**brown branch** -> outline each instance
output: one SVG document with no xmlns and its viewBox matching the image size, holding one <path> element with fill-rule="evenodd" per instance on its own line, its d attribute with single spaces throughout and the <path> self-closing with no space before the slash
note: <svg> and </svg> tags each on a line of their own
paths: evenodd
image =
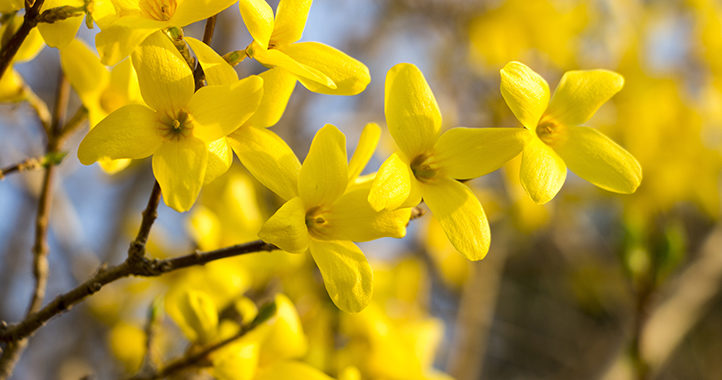
<svg viewBox="0 0 722 380">
<path fill-rule="evenodd" d="M 0 324 L 0 342 L 12 342 L 28 337 L 52 318 L 66 311 L 87 297 L 99 291 L 104 286 L 119 279 L 132 276 L 145 277 L 153 277 L 188 267 L 205 264 L 212 261 L 251 253 L 277 250 L 276 246 L 259 240 L 206 252 L 196 252 L 183 256 L 162 260 L 152 259 L 142 256 L 130 256 L 122 263 L 113 267 L 101 266 L 95 275 L 70 291 L 58 296 L 43 308 L 30 315 L 23 321 L 13 325 L 4 327 Z"/>
<path fill-rule="evenodd" d="M 27 171 L 35 170 L 41 168 L 42 166 L 43 157 L 32 157 L 27 159 L 26 159 L 21 162 L 8 166 L 4 168 L 0 169 L 0 180 L 4 179 L 7 174 L 17 173 Z"/>
<path fill-rule="evenodd" d="M 145 255 L 145 246 L 152 226 L 157 216 L 157 210 L 161 197 L 161 189 L 159 183 L 155 181 L 146 207 L 142 214 L 142 218 L 138 233 L 135 238 L 131 243 L 128 252 L 128 260 L 137 260 L 143 258 Z"/>
<path fill-rule="evenodd" d="M 26 319 L 41 308 L 47 286 L 48 270 L 48 263 L 47 256 L 48 252 L 47 235 L 49 216 L 52 200 L 52 189 L 56 168 L 55 162 L 50 161 L 45 167 L 45 171 L 37 208 L 34 243 L 32 247 L 33 261 L 33 275 L 35 280 L 33 291 L 26 315 Z M 69 83 L 61 72 L 58 85 L 55 107 L 52 122 L 47 132 L 46 157 L 53 157 L 59 155 L 59 142 L 57 138 L 62 123 L 65 118 L 70 88 Z M 9 377 L 16 363 L 27 344 L 27 337 L 9 343 L 0 357 L 0 380 L 4 380 Z M 35 4 L 25 12 L 31 12 L 33 8 L 42 4 L 44 0 L 37 0 Z"/>
<path fill-rule="evenodd" d="M 23 22 L 16 32 L 12 36 L 0 51 L 0 79 L 2 77 L 9 66 L 20 47 L 25 40 L 32 29 L 37 25 L 41 7 L 43 6 L 44 0 L 37 0 L 29 7 L 27 3 Z"/>
<path fill-rule="evenodd" d="M 203 362 L 212 353 L 239 339 L 275 314 L 276 308 L 275 303 L 268 303 L 263 306 L 255 318 L 249 324 L 243 325 L 239 331 L 232 336 L 175 360 L 170 363 L 161 370 L 153 373 L 135 376 L 129 380 L 152 380 L 166 378 L 171 375 Z"/>
<path fill-rule="evenodd" d="M 71 135 L 81 127 L 88 116 L 88 111 L 84 106 L 80 106 L 69 120 L 65 124 L 59 133 L 57 137 L 59 145 L 61 144 Z"/>
<path fill-rule="evenodd" d="M 204 30 L 204 34 L 202 40 L 204 43 L 210 46 L 214 32 L 217 16 L 218 15 L 214 15 L 207 19 L 206 22 Z"/>
</svg>

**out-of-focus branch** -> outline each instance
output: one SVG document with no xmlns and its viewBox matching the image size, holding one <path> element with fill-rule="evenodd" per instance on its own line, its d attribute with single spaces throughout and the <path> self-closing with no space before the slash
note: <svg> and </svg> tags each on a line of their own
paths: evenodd
<svg viewBox="0 0 722 380">
<path fill-rule="evenodd" d="M 0 180 L 4 179 L 7 174 L 17 173 L 27 171 L 35 170 L 41 168 L 42 166 L 43 157 L 32 157 L 27 159 L 26 159 L 21 162 L 8 166 L 4 168 L 0 169 Z"/>
<path fill-rule="evenodd" d="M 677 279 L 669 284 L 671 292 L 651 309 L 646 322 L 641 331 L 640 354 L 648 366 L 647 373 L 650 378 L 655 378 L 659 373 L 683 339 L 705 314 L 711 300 L 719 293 L 722 282 L 722 256 L 719 249 L 722 244 L 722 225 L 717 225 L 706 238 L 695 261 L 687 267 Z M 600 378 L 609 379 L 632 378 L 631 368 L 627 367 L 628 354 L 623 347 Z"/>
<path fill-rule="evenodd" d="M 130 380 L 152 380 L 165 378 L 186 369 L 197 365 L 208 359 L 209 355 L 218 350 L 239 339 L 275 314 L 276 308 L 275 303 L 269 303 L 261 307 L 256 317 L 248 325 L 243 325 L 237 333 L 227 338 L 199 350 L 190 353 L 180 358 L 173 361 L 160 370 L 149 374 L 144 374 L 132 377 Z"/>
<path fill-rule="evenodd" d="M 34 243 L 32 247 L 34 286 L 26 316 L 27 317 L 39 310 L 42 305 L 46 290 L 48 275 L 48 263 L 47 256 L 48 252 L 47 235 L 49 216 L 52 200 L 52 190 L 56 168 L 55 164 L 51 163 L 45 166 L 45 171 L 39 198 L 36 216 Z M 70 91 L 70 84 L 61 72 L 59 79 L 52 122 L 47 132 L 46 156 L 54 156 L 59 154 L 59 142 L 57 138 L 60 132 L 62 124 L 65 118 Z M 27 338 L 23 338 L 8 344 L 0 357 L 0 379 L 3 380 L 9 377 L 15 365 L 27 343 Z M 43 0 L 38 0 L 30 9 L 39 3 L 42 4 Z"/>
</svg>

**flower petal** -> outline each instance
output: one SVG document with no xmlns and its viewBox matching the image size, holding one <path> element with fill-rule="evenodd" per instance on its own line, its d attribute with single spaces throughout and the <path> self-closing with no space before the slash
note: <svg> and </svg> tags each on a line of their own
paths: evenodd
<svg viewBox="0 0 722 380">
<path fill-rule="evenodd" d="M 323 73 L 316 69 L 298 62 L 283 52 L 277 49 L 264 49 L 254 41 L 246 51 L 248 55 L 269 68 L 278 67 L 288 71 L 300 78 L 304 78 L 311 81 L 317 82 L 322 85 L 335 90 L 336 86 L 332 79 L 327 76 Z"/>
<path fill-rule="evenodd" d="M 187 107 L 194 124 L 193 135 L 207 142 L 212 142 L 231 133 L 247 120 L 259 105 L 263 92 L 263 82 L 261 78 L 254 75 L 246 78 L 231 86 L 205 86 L 194 93 Z"/>
<path fill-rule="evenodd" d="M 169 112 L 174 113 L 187 105 L 193 95 L 195 86 L 192 72 L 185 60 L 169 39 L 161 32 L 156 32 L 146 38 L 132 54 L 132 61 L 137 73 L 141 93 L 146 104 L 160 112 Z"/>
<path fill-rule="evenodd" d="M 208 86 L 219 85 L 230 85 L 238 81 L 238 75 L 233 67 L 219 55 L 212 48 L 201 41 L 191 37 L 183 37 L 193 51 L 203 70 Z"/>
<path fill-rule="evenodd" d="M 268 127 L 276 124 L 282 116 L 285 110 L 298 78 L 282 68 L 271 68 L 258 75 L 263 79 L 263 96 L 260 104 L 257 110 L 246 123 L 246 125 L 256 127 Z"/>
<path fill-rule="evenodd" d="M 381 132 L 381 128 L 375 123 L 368 123 L 364 128 L 359 139 L 357 146 L 349 162 L 349 167 L 348 171 L 349 175 L 349 183 L 353 182 L 361 173 L 373 155 L 380 138 Z"/>
<path fill-rule="evenodd" d="M 229 141 L 235 153 L 249 172 L 266 187 L 286 201 L 297 196 L 297 183 L 301 165 L 298 159 L 287 143 L 273 132 L 262 128 L 242 127 L 229 136 Z"/>
<path fill-rule="evenodd" d="M 584 179 L 601 188 L 609 191 L 628 194 L 635 192 L 642 179 L 642 169 L 639 163 L 630 153 L 600 132 L 594 129 L 586 127 L 570 126 L 567 129 L 568 138 L 562 143 L 554 146 L 555 151 L 562 157 L 570 170 Z"/>
<path fill-rule="evenodd" d="M 554 150 L 536 137 L 533 137 L 528 139 L 523 150 L 520 177 L 522 186 L 533 200 L 538 204 L 543 204 L 553 199 L 561 188 L 565 181 L 567 172 L 565 163 Z"/>
<path fill-rule="evenodd" d="M 155 178 L 159 182 L 165 204 L 179 212 L 185 212 L 192 207 L 200 192 L 205 176 L 208 158 L 207 145 L 202 140 L 192 137 L 188 137 L 175 141 L 165 141 L 153 155 L 152 165 Z"/>
<path fill-rule="evenodd" d="M 374 240 L 383 237 L 403 238 L 406 233 L 406 226 L 410 220 L 411 208 L 402 208 L 390 210 L 375 211 L 368 202 L 369 186 L 367 185 L 362 187 L 358 187 L 346 192 L 330 209 L 324 216 L 327 222 L 327 228 L 322 230 L 323 236 L 329 240 L 349 240 L 358 242 Z"/>
<path fill-rule="evenodd" d="M 48 46 L 61 49 L 71 42 L 75 37 L 79 28 L 83 21 L 83 16 L 81 15 L 56 21 L 52 23 L 38 23 L 37 28 Z M 46 0 L 43 4 L 41 11 L 45 11 L 55 7 L 66 6 L 83 7 L 83 0 Z"/>
<path fill-rule="evenodd" d="M 163 140 L 159 132 L 161 126 L 157 118 L 157 114 L 146 106 L 138 105 L 128 105 L 117 110 L 104 119 L 85 136 L 78 149 L 78 157 L 81 163 L 88 165 L 102 158 L 116 159 L 121 158 L 143 158 L 149 156 L 159 148 Z"/>
<path fill-rule="evenodd" d="M 110 79 L 110 74 L 104 65 L 101 64 L 99 59 L 82 40 L 75 39 L 60 50 L 60 63 L 64 73 L 68 80 L 86 108 L 96 107 L 100 101 L 100 95 L 107 85 Z"/>
<path fill-rule="evenodd" d="M 253 380 L 282 380 L 293 379 L 316 380 L 332 380 L 332 378 L 315 368 L 305 363 L 292 361 L 277 361 L 271 365 L 260 367 Z"/>
<path fill-rule="evenodd" d="M 513 61 L 506 64 L 504 68 L 500 70 L 501 78 L 501 93 L 506 103 L 520 122 L 528 129 L 534 130 L 537 125 L 549 102 L 550 93 L 548 84 L 542 77 L 527 66 L 517 61 Z"/>
<path fill-rule="evenodd" d="M 583 124 L 590 119 L 600 106 L 621 90 L 624 84 L 624 79 L 620 74 L 606 70 L 581 70 L 579 71 L 569 71 L 564 74 L 557 88 L 556 88 L 547 112 L 550 117 L 563 124 L 571 126 Z"/>
<path fill-rule="evenodd" d="M 274 28 L 274 16 L 273 11 L 269 4 L 264 0 L 240 0 L 239 5 L 241 16 L 249 32 L 255 41 L 259 43 L 266 50 Z"/>
<path fill-rule="evenodd" d="M 335 84 L 335 88 L 330 88 L 319 82 L 306 80 L 302 77 L 298 79 L 306 88 L 313 92 L 334 95 L 355 95 L 360 93 L 366 88 L 370 81 L 369 70 L 363 63 L 332 47 L 318 42 L 301 42 L 278 48 L 296 61 L 315 69 L 327 76 Z"/>
<path fill-rule="evenodd" d="M 436 140 L 442 121 L 440 111 L 433 94 L 422 73 L 416 66 L 406 63 L 401 63 L 390 69 L 387 75 L 385 85 L 385 113 L 389 131 L 402 152 L 410 160 L 432 148 Z"/>
<path fill-rule="evenodd" d="M 290 44 L 299 40 L 302 36 L 312 1 L 310 0 L 280 0 L 276 11 L 275 24 L 271 40 L 279 45 L 283 45 Z"/>
<path fill-rule="evenodd" d="M 291 199 L 279 208 L 264 224 L 258 234 L 259 238 L 264 241 L 275 245 L 288 252 L 301 253 L 307 250 L 309 243 L 309 236 L 305 221 L 306 215 L 306 210 L 303 202 L 300 198 L 296 197 Z"/>
<path fill-rule="evenodd" d="M 172 318 L 180 327 L 188 339 L 196 343 L 203 344 L 210 341 L 214 337 L 217 332 L 218 322 L 218 310 L 212 298 L 204 292 L 195 290 L 185 290 L 179 294 L 167 297 L 167 307 L 168 313 Z"/>
<path fill-rule="evenodd" d="M 227 172 L 230 168 L 233 160 L 233 153 L 231 147 L 226 138 L 222 138 L 208 144 L 208 163 L 204 180 L 204 184 L 207 184 L 211 182 Z"/>
<path fill-rule="evenodd" d="M 350 241 L 325 241 L 310 239 L 309 246 L 312 255 L 322 275 L 326 289 L 330 297 L 338 308 L 349 313 L 355 313 L 364 309 L 368 304 L 372 295 L 372 282 L 373 274 L 366 258 L 360 248 Z"/>
<path fill-rule="evenodd" d="M 176 12 L 168 22 L 169 25 L 178 26 L 186 26 L 195 22 L 203 20 L 213 16 L 219 13 L 233 4 L 237 0 L 187 0 L 185 1 L 179 1 Z"/>
<path fill-rule="evenodd" d="M 342 195 L 348 184 L 348 171 L 345 135 L 333 125 L 327 124 L 318 131 L 312 142 L 308 153 L 299 173 L 298 188 L 298 194 L 307 207 L 330 205 Z"/>
<path fill-rule="evenodd" d="M 435 219 L 439 221 L 447 237 L 454 247 L 468 259 L 473 261 L 483 259 L 488 251 L 490 242 L 490 233 L 488 221 L 480 203 L 471 190 L 465 185 L 449 178 L 439 178 L 438 180 L 428 183 L 420 183 L 424 199 Z"/>
<path fill-rule="evenodd" d="M 520 153 L 526 139 L 529 135 L 527 130 L 520 128 L 466 128 L 457 127 L 448 130 L 441 135 L 434 148 L 434 160 L 445 174 L 455 179 L 471 179 L 487 174 L 499 168 L 506 162 Z"/>
<path fill-rule="evenodd" d="M 166 23 L 162 21 L 152 20 L 142 16 L 137 15 L 121 17 L 115 22 L 98 33 L 95 38 L 96 47 L 101 58 L 102 63 L 109 66 L 113 66 L 132 53 L 135 48 L 149 36 L 155 32 L 165 27 Z"/>
<path fill-rule="evenodd" d="M 409 197 L 411 190 L 411 183 L 413 175 L 408 164 L 401 159 L 397 153 L 394 153 L 381 165 L 372 184 L 369 195 L 368 201 L 375 211 L 380 211 L 384 209 L 395 209 L 401 206 Z"/>
</svg>

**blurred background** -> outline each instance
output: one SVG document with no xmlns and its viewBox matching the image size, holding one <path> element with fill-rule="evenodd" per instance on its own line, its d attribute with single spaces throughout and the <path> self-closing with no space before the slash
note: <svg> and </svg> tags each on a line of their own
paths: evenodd
<svg viewBox="0 0 722 380">
<path fill-rule="evenodd" d="M 517 158 L 498 171 L 471 182 L 491 221 L 492 247 L 484 261 L 469 263 L 450 246 L 439 226 L 428 215 L 410 222 L 408 236 L 402 240 L 384 239 L 361 245 L 375 271 L 375 297 L 368 309 L 354 316 L 342 313 L 329 301 L 310 258 L 280 253 L 254 255 L 150 280 L 127 279 L 112 285 L 38 331 L 17 366 L 14 379 L 77 379 L 90 374 L 102 379 L 134 372 L 145 354 L 143 333 L 148 311 L 174 287 L 204 284 L 221 302 L 241 293 L 258 303 L 285 292 L 296 306 L 308 344 L 301 358 L 334 377 L 370 379 L 719 379 L 722 373 L 722 228 L 719 223 L 722 145 L 722 6 L 718 0 L 315 0 L 302 40 L 324 42 L 367 64 L 373 79 L 364 93 L 351 97 L 319 95 L 297 85 L 284 115 L 274 128 L 303 159 L 314 133 L 327 122 L 336 125 L 347 135 L 351 152 L 365 123 L 378 122 L 386 132 L 366 172 L 373 172 L 394 149 L 382 114 L 385 72 L 398 62 L 412 62 L 423 71 L 440 105 L 445 127 L 519 126 L 499 93 L 499 70 L 510 60 L 520 60 L 545 77 L 552 89 L 566 70 L 605 68 L 625 76 L 625 87 L 588 122 L 631 152 L 643 164 L 644 180 L 634 195 L 616 195 L 597 188 L 570 173 L 563 190 L 547 206 L 534 205 L 519 184 Z M 85 167 L 77 161 L 76 148 L 87 130 L 85 125 L 63 147 L 68 153 L 59 168 L 50 215 L 50 272 L 47 301 L 90 276 L 100 263 L 118 263 L 124 258 L 153 184 L 149 160 L 138 161 L 117 174 L 108 175 L 96 165 Z M 199 203 L 188 213 L 180 214 L 162 204 L 150 240 L 151 256 L 168 257 L 253 240 L 261 224 L 281 203 L 235 163 L 231 172 L 203 189 Z M 41 170 L 10 175 L 0 182 L 0 318 L 12 322 L 22 319 L 32 289 L 31 250 Z M 27 102 L 0 104 L 0 168 L 44 153 L 42 129 Z M 52 106 L 60 70 L 57 50 L 46 47 L 35 60 L 14 66 L 37 96 Z M 235 5 L 220 14 L 212 46 L 221 54 L 246 47 L 251 41 Z M 170 358 L 184 350 L 181 334 L 166 317 L 157 355 Z M 265 68 L 247 59 L 236 68 L 242 76 L 257 73 Z M 201 37 L 203 23 L 186 28 L 186 35 Z M 82 28 L 80 36 L 92 44 L 95 31 Z M 73 93 L 69 111 L 81 105 Z"/>
</svg>

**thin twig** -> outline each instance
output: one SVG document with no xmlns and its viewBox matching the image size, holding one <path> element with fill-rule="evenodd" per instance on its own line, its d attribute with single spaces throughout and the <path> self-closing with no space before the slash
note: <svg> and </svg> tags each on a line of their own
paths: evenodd
<svg viewBox="0 0 722 380">
<path fill-rule="evenodd" d="M 145 277 L 154 277 L 181 269 L 204 264 L 217 260 L 252 253 L 277 250 L 277 246 L 259 240 L 206 252 L 195 252 L 182 256 L 164 260 L 150 259 L 144 256 L 136 258 L 129 256 L 123 263 L 109 268 L 105 265 L 101 266 L 95 275 L 68 292 L 58 296 L 39 311 L 30 315 L 24 320 L 14 325 L 4 327 L 0 323 L 0 342 L 12 342 L 28 337 L 52 318 L 67 310 L 87 297 L 99 291 L 104 286 L 119 279 L 132 276 Z"/>
<path fill-rule="evenodd" d="M 145 246 L 152 226 L 157 216 L 157 210 L 161 197 L 161 189 L 159 183 L 155 181 L 146 207 L 142 214 L 142 218 L 138 233 L 135 238 L 131 243 L 128 252 L 128 258 L 132 260 L 142 259 L 145 255 Z"/>
<path fill-rule="evenodd" d="M 0 180 L 4 179 L 7 174 L 17 173 L 27 171 L 35 170 L 41 168 L 42 166 L 43 157 L 31 157 L 20 162 L 0 169 Z"/>
<path fill-rule="evenodd" d="M 73 115 L 65 124 L 61 130 L 57 137 L 59 144 L 63 142 L 83 125 L 83 122 L 87 119 L 88 115 L 88 111 L 85 107 L 81 105 L 76 111 Z"/>
<path fill-rule="evenodd" d="M 261 309 L 254 319 L 249 324 L 241 326 L 240 330 L 232 336 L 175 360 L 170 363 L 161 370 L 150 374 L 134 376 L 129 380 L 153 380 L 167 377 L 202 362 L 207 359 L 209 355 L 218 350 L 239 339 L 275 314 L 276 308 L 275 303 L 270 303 L 261 307 Z"/>
<path fill-rule="evenodd" d="M 210 46 L 214 32 L 217 16 L 218 15 L 213 15 L 206 20 L 206 22 L 204 30 L 204 34 L 202 40 L 204 43 Z"/>
</svg>

